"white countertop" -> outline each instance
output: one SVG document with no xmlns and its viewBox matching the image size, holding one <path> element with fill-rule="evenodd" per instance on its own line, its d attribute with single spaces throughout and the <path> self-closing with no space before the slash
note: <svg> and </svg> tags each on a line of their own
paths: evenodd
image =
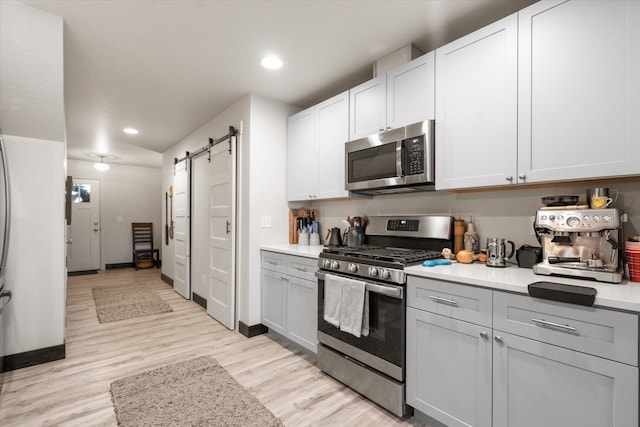
<svg viewBox="0 0 640 427">
<path fill-rule="evenodd" d="M 521 268 L 514 265 L 504 268 L 491 268 L 482 263 L 475 262 L 471 264 L 464 264 L 456 263 L 446 266 L 424 267 L 420 265 L 405 268 L 405 274 L 410 275 L 443 280 L 493 289 L 528 294 L 528 285 L 533 282 L 546 281 L 581 286 L 591 287 L 597 290 L 595 305 L 640 313 L 640 283 L 624 281 L 620 284 L 615 284 L 534 274 L 531 269 Z M 323 250 L 323 245 L 311 246 L 303 246 L 295 244 L 270 244 L 261 246 L 260 249 L 284 254 L 316 259 Z"/>
<path fill-rule="evenodd" d="M 323 249 L 323 245 L 308 245 L 286 244 L 270 244 L 268 245 L 263 245 L 259 248 L 263 250 L 304 257 L 318 259 L 320 254 Z"/>
<path fill-rule="evenodd" d="M 499 290 L 510 291 L 524 294 L 528 294 L 528 285 L 534 282 L 545 281 L 596 288 L 597 293 L 594 305 L 631 311 L 640 313 L 640 283 L 624 281 L 620 284 L 611 284 L 586 280 L 573 279 L 551 276 L 537 275 L 530 269 L 511 266 L 504 268 L 496 268 L 488 267 L 484 264 L 475 262 L 471 264 L 454 263 L 450 265 L 430 267 L 424 267 L 420 265 L 406 268 L 405 273 L 410 275 L 443 280 L 484 287 Z"/>
</svg>

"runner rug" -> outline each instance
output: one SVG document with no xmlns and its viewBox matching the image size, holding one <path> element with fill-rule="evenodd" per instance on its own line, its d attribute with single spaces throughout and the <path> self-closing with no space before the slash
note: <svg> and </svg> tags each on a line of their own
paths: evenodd
<svg viewBox="0 0 640 427">
<path fill-rule="evenodd" d="M 139 374 L 117 380 L 111 383 L 111 394 L 119 426 L 225 426 L 260 427 L 283 426 L 281 422 L 222 367 L 212 357 L 203 356 L 197 358 L 159 368 Z"/>
<path fill-rule="evenodd" d="M 92 289 L 93 295 L 95 301 L 98 319 L 100 323 L 104 323 L 136 317 L 172 311 L 171 307 L 165 302 L 152 290 L 143 284 L 132 284 L 130 285 L 111 286 L 97 287 Z"/>
</svg>

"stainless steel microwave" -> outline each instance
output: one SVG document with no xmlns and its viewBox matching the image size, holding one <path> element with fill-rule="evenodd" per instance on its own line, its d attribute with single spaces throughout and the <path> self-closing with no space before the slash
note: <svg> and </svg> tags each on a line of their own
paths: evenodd
<svg viewBox="0 0 640 427">
<path fill-rule="evenodd" d="M 346 189 L 358 193 L 373 195 L 420 191 L 435 190 L 435 172 L 434 145 L 435 121 L 428 120 L 366 137 L 347 142 L 345 148 Z"/>
</svg>

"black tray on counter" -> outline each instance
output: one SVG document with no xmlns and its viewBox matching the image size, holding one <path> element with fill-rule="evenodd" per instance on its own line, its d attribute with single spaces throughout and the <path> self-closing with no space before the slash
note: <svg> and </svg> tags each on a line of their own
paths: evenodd
<svg viewBox="0 0 640 427">
<path fill-rule="evenodd" d="M 550 282 L 543 281 L 532 283 L 528 285 L 528 289 L 529 295 L 533 297 L 568 303 L 586 306 L 593 306 L 597 292 L 595 288 Z"/>
</svg>

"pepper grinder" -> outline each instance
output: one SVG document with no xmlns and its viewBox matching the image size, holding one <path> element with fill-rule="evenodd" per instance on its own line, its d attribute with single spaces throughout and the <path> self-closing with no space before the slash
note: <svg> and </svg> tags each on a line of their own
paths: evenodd
<svg viewBox="0 0 640 427">
<path fill-rule="evenodd" d="M 465 221 L 461 219 L 454 219 L 454 253 L 458 253 L 460 250 L 464 249 L 464 241 L 465 225 Z"/>
</svg>

